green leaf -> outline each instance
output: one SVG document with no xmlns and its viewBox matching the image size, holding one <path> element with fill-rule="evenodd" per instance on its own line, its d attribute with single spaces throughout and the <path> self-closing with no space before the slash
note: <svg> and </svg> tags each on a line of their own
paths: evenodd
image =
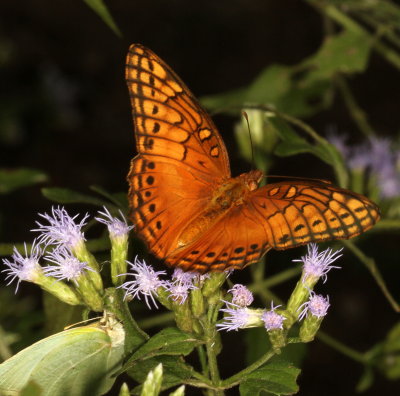
<svg viewBox="0 0 400 396">
<path fill-rule="evenodd" d="M 194 369 L 185 363 L 181 357 L 164 355 L 154 358 L 147 359 L 139 362 L 131 368 L 128 372 L 129 375 L 138 382 L 142 383 L 145 379 L 149 371 L 154 369 L 158 364 L 162 363 L 163 367 L 163 377 L 162 390 L 168 389 L 168 388 L 179 385 L 190 378 Z M 142 385 L 134 390 L 136 393 L 140 393 Z"/>
<path fill-rule="evenodd" d="M 160 391 L 163 378 L 163 373 L 162 364 L 160 363 L 155 369 L 150 371 L 148 374 L 146 379 L 142 387 L 141 396 L 158 396 Z"/>
<path fill-rule="evenodd" d="M 300 373 L 299 369 L 284 361 L 274 361 L 276 362 L 266 364 L 249 375 L 246 378 L 240 385 L 240 395 L 245 396 L 258 396 L 262 390 L 276 395 L 288 395 L 296 393 L 299 389 L 296 380 Z"/>
<path fill-rule="evenodd" d="M 48 178 L 46 174 L 38 170 L 25 168 L 20 168 L 18 169 L 0 169 L 0 194 L 4 194 L 9 193 L 20 188 L 35 184 L 44 182 L 48 180 Z"/>
<path fill-rule="evenodd" d="M 388 379 L 395 380 L 400 378 L 400 323 L 396 323 L 392 328 L 388 334 L 382 346 L 383 353 L 380 357 L 378 366 L 380 370 Z"/>
<path fill-rule="evenodd" d="M 209 109 L 218 110 L 224 111 L 226 113 L 230 113 L 237 114 L 242 106 L 247 90 L 246 86 L 245 88 L 241 88 L 214 95 L 203 96 L 200 100 L 201 104 L 205 107 Z"/>
<path fill-rule="evenodd" d="M 91 188 L 90 189 L 101 195 L 106 198 L 111 202 L 118 208 L 120 208 L 123 212 L 127 212 L 128 210 L 128 203 L 127 196 L 126 192 L 116 193 L 112 194 L 107 191 L 103 188 L 100 186 L 94 185 L 89 187 Z M 110 206 L 109 204 L 106 206 Z"/>
<path fill-rule="evenodd" d="M 366 69 L 368 62 L 372 44 L 368 38 L 360 32 L 346 30 L 336 35 L 327 37 L 316 54 L 307 59 L 302 65 L 309 66 L 311 71 L 307 77 L 307 80 L 324 80 L 329 79 L 337 72 L 348 74 L 356 72 L 362 72 Z"/>
<path fill-rule="evenodd" d="M 282 140 L 276 147 L 274 151 L 276 155 L 285 157 L 302 153 L 310 153 L 314 155 L 330 165 L 334 164 L 331 156 L 331 152 L 326 149 L 326 146 L 319 143 L 312 144 L 302 137 L 297 134 L 291 126 L 279 117 L 272 116 L 267 119 L 275 128 L 277 133 Z"/>
<path fill-rule="evenodd" d="M 356 389 L 357 393 L 365 392 L 367 390 L 373 385 L 374 379 L 374 373 L 371 367 L 366 367 L 365 366 L 364 371 L 359 380 L 356 386 Z"/>
<path fill-rule="evenodd" d="M 84 0 L 85 3 L 97 13 L 100 17 L 114 32 L 118 37 L 122 37 L 122 33 L 121 32 L 107 8 L 103 1 L 104 0 Z"/>
<path fill-rule="evenodd" d="M 132 366 L 135 361 L 152 358 L 156 356 L 165 355 L 188 355 L 197 346 L 201 344 L 201 341 L 193 337 L 193 335 L 186 333 L 176 328 L 170 328 L 164 329 L 152 337 L 142 346 L 138 349 L 128 361 L 125 366 L 125 368 Z"/>
<path fill-rule="evenodd" d="M 224 109 L 228 112 L 243 107 L 249 104 L 257 104 L 261 105 L 272 104 L 279 111 L 300 117 L 309 116 L 329 106 L 332 101 L 332 78 L 337 73 L 351 74 L 364 71 L 368 64 L 372 42 L 361 32 L 348 31 L 346 30 L 325 40 L 317 52 L 299 64 L 291 67 L 282 65 L 272 65 L 265 68 L 248 86 L 220 94 L 205 97 L 200 101 L 209 109 Z"/>
<path fill-rule="evenodd" d="M 266 104 L 271 103 L 275 103 L 277 99 L 289 91 L 291 83 L 290 79 L 291 77 L 291 68 L 283 65 L 271 65 L 263 70 L 249 86 L 246 91 L 245 102 L 262 103 Z"/>
<path fill-rule="evenodd" d="M 103 394 L 109 390 L 114 382 L 113 374 L 120 366 L 123 356 L 125 334 L 121 324 L 115 323 L 109 327 L 96 327 L 97 325 L 81 327 L 64 331 L 42 340 L 23 350 L 0 365 L 0 394 L 9 395 L 20 392 L 31 380 L 43 390 L 42 396 L 92 395 L 93 396 Z"/>
<path fill-rule="evenodd" d="M 99 206 L 103 206 L 107 204 L 107 202 L 101 199 L 77 192 L 69 189 L 63 188 L 43 188 L 41 191 L 44 196 L 49 199 L 58 203 L 66 204 L 73 203 L 85 203 L 94 205 Z"/>
</svg>

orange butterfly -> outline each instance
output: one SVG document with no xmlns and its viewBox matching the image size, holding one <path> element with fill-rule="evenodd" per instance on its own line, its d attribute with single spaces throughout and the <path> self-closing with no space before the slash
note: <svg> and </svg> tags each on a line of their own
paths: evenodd
<svg viewBox="0 0 400 396">
<path fill-rule="evenodd" d="M 259 169 L 242 174 L 235 178 L 231 177 L 228 155 L 223 141 L 211 119 L 179 77 L 157 56 L 150 50 L 135 43 L 130 48 L 127 58 L 126 78 L 132 104 L 138 155 L 132 160 L 128 180 L 130 184 L 129 197 L 132 219 L 139 237 L 144 240 L 154 255 L 165 260 L 167 264 L 202 273 L 230 269 L 240 269 L 259 260 L 270 249 L 286 249 L 311 242 L 351 238 L 371 228 L 379 219 L 379 208 L 366 197 L 324 182 L 308 181 L 281 182 L 257 187 L 264 176 Z"/>
</svg>

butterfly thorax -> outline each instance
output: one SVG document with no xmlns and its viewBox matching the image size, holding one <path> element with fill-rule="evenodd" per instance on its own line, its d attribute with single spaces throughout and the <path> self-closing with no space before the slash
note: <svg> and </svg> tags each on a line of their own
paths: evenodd
<svg viewBox="0 0 400 396">
<path fill-rule="evenodd" d="M 214 224 L 218 221 L 233 207 L 243 205 L 248 194 L 257 188 L 259 183 L 263 176 L 262 172 L 257 170 L 242 174 L 235 178 L 229 178 L 215 189 L 209 202 L 205 209 L 184 228 L 177 239 L 177 249 L 181 249 L 191 244 L 197 239 Z"/>
</svg>

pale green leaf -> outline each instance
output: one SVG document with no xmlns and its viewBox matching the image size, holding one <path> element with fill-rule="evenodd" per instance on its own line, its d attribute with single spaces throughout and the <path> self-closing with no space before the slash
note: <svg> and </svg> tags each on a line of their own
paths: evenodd
<svg viewBox="0 0 400 396">
<path fill-rule="evenodd" d="M 0 365 L 0 395 L 12 395 L 22 390 L 29 382 L 33 382 L 43 390 L 42 396 L 81 396 L 89 395 L 94 396 L 103 394 L 110 389 L 115 380 L 112 375 L 120 367 L 124 349 L 124 330 L 120 324 L 116 323 L 110 328 L 91 326 L 81 327 L 64 331 L 44 339 L 23 350 Z"/>
</svg>

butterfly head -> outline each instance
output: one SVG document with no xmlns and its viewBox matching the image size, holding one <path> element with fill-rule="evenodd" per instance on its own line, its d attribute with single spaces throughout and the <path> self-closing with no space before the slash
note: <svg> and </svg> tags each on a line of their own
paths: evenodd
<svg viewBox="0 0 400 396">
<path fill-rule="evenodd" d="M 253 191 L 257 189 L 260 183 L 264 176 L 263 172 L 259 170 L 252 170 L 252 171 L 245 173 L 242 174 L 238 177 L 242 178 L 243 182 L 248 189 L 249 191 Z"/>
</svg>

